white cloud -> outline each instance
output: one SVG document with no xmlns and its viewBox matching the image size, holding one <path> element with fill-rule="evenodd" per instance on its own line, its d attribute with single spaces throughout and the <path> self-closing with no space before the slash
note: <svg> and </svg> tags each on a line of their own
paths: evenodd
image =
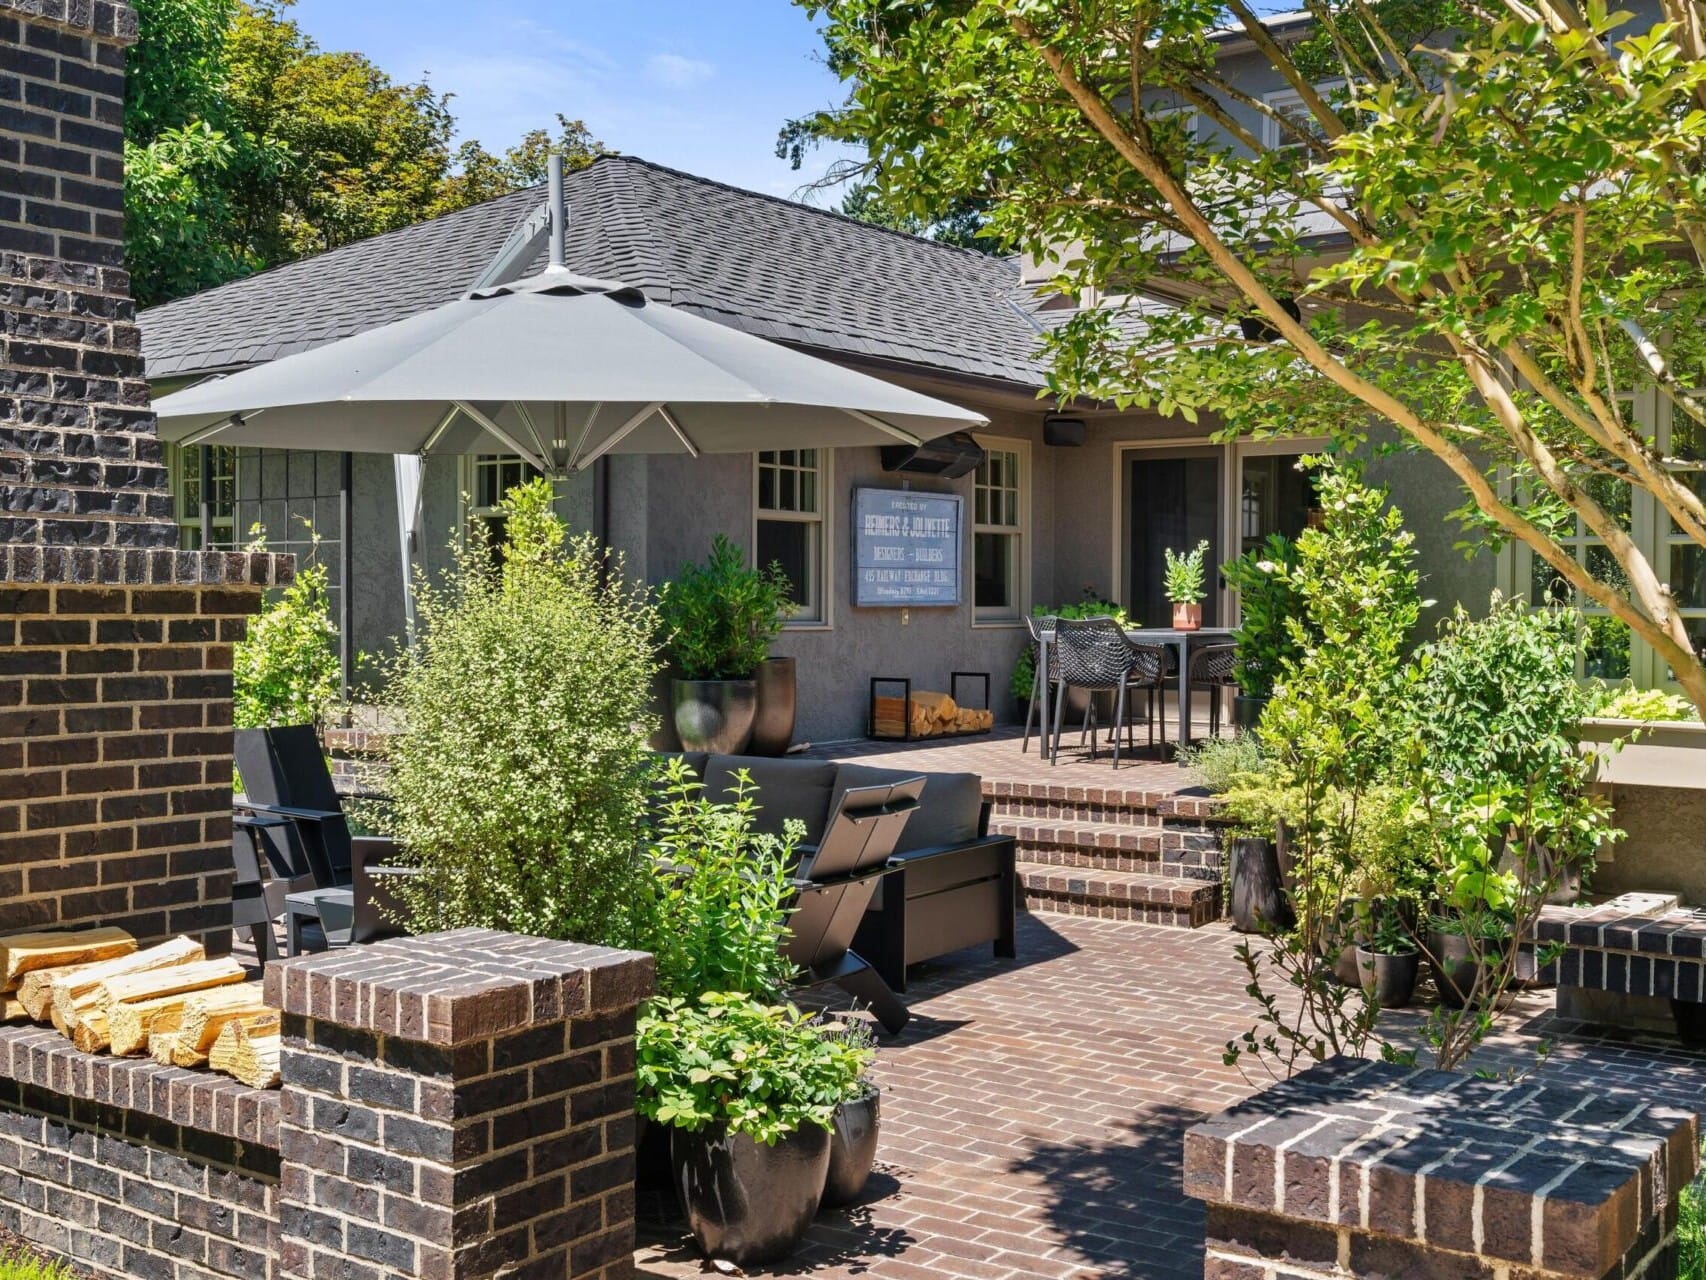
<svg viewBox="0 0 1706 1280">
<path fill-rule="evenodd" d="M 677 90 L 689 89 L 709 79 L 716 70 L 711 63 L 671 53 L 653 55 L 645 64 L 645 73 L 648 79 L 657 84 Z"/>
</svg>

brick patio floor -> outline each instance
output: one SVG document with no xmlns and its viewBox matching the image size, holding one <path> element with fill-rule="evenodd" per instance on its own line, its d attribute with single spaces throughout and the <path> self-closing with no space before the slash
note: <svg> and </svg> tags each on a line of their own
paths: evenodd
<svg viewBox="0 0 1706 1280">
<path fill-rule="evenodd" d="M 1232 952 L 1238 938 L 1222 924 L 1194 931 L 1050 914 L 1021 917 L 1020 960 L 1003 963 L 972 951 L 923 970 L 906 995 L 915 1019 L 903 1036 L 882 1046 L 876 1072 L 885 1092 L 879 1165 L 862 1205 L 821 1215 L 800 1255 L 770 1274 L 905 1280 L 1069 1280 L 1169 1280 L 1202 1276 L 1203 1220 L 1200 1206 L 1179 1191 L 1182 1132 L 1201 1117 L 1252 1093 L 1258 1084 L 1220 1062 L 1223 1044 L 1252 1023 L 1243 974 Z M 1543 1038 L 1556 1045 L 1540 1073 L 1591 1085 L 1628 1084 L 1697 1107 L 1706 1092 L 1706 1056 L 1634 1041 L 1586 1037 L 1550 1017 L 1551 993 L 1525 995 L 1484 1064 L 1530 1068 Z M 642 1223 L 641 1276 L 684 1277 L 702 1273 L 679 1225 Z"/>
</svg>

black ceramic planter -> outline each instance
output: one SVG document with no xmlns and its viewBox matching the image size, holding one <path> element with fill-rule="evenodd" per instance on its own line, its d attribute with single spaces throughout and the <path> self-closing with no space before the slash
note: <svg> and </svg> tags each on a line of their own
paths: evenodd
<svg viewBox="0 0 1706 1280">
<path fill-rule="evenodd" d="M 756 705 L 750 741 L 746 750 L 748 754 L 775 758 L 785 754 L 792 742 L 796 717 L 796 663 L 793 657 L 773 657 L 765 660 L 759 667 L 755 677 Z"/>
<path fill-rule="evenodd" d="M 830 1131 L 809 1123 L 770 1147 L 747 1137 L 709 1129 L 696 1134 L 673 1128 L 671 1149 L 677 1187 L 696 1247 L 708 1258 L 725 1260 L 741 1266 L 779 1260 L 795 1250 L 818 1210 L 832 1153 Z"/>
<path fill-rule="evenodd" d="M 752 680 L 677 680 L 672 682 L 672 707 L 674 724 L 684 750 L 731 754 L 743 754 L 751 736 L 756 707 L 756 682 Z"/>
<path fill-rule="evenodd" d="M 848 1204 L 859 1199 L 874 1163 L 879 1133 L 880 1096 L 874 1085 L 866 1095 L 838 1104 L 831 1140 L 831 1154 L 822 1202 L 824 1206 L 836 1206 Z"/>
<path fill-rule="evenodd" d="M 1463 1009 L 1476 994 L 1481 966 L 1466 937 L 1460 934 L 1443 934 L 1436 931 L 1430 935 L 1429 948 L 1431 955 L 1430 967 L 1441 1002 L 1450 1008 Z M 1489 965 L 1497 964 L 1503 959 L 1499 949 L 1510 946 L 1510 939 L 1488 941 L 1481 949 Z"/>
<path fill-rule="evenodd" d="M 1257 728 L 1269 700 L 1267 697 L 1252 697 L 1240 693 L 1234 696 L 1233 705 L 1233 724 L 1240 732 L 1251 732 Z"/>
<path fill-rule="evenodd" d="M 1411 1002 L 1419 967 L 1419 956 L 1416 952 L 1394 953 L 1378 953 L 1359 946 L 1355 951 L 1363 988 L 1370 998 L 1382 1008 L 1404 1008 Z"/>
<path fill-rule="evenodd" d="M 1229 912 L 1235 929 L 1245 932 L 1259 932 L 1289 928 L 1294 921 L 1292 909 L 1283 889 L 1278 852 L 1273 842 L 1262 838 L 1246 837 L 1232 841 L 1229 874 Z"/>
</svg>

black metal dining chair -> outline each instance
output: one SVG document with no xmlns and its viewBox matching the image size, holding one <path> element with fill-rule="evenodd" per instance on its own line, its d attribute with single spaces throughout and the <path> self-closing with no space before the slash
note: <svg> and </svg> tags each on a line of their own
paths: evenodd
<svg viewBox="0 0 1706 1280">
<path fill-rule="evenodd" d="M 1057 759 L 1067 691 L 1076 687 L 1091 695 L 1085 721 L 1091 730 L 1091 759 L 1097 758 L 1098 748 L 1095 733 L 1095 692 L 1114 692 L 1116 700 L 1112 729 L 1115 768 L 1120 760 L 1120 734 L 1124 730 L 1135 751 L 1134 729 L 1128 718 L 1127 694 L 1133 687 L 1147 692 L 1150 746 L 1155 746 L 1157 699 L 1164 715 L 1167 664 L 1165 651 L 1159 647 L 1131 643 L 1115 620 L 1108 616 L 1080 620 L 1060 619 L 1055 625 L 1054 668 L 1060 674 L 1055 700 L 1052 748 Z M 1161 746 L 1165 747 L 1165 725 L 1161 724 Z"/>
<path fill-rule="evenodd" d="M 1049 726 L 1041 722 L 1042 665 L 1043 633 L 1054 631 L 1058 618 L 1051 616 L 1025 618 L 1033 660 L 1033 664 L 1030 693 L 1021 747 L 1022 753 L 1027 752 L 1032 723 L 1036 719 L 1040 743 L 1046 745 Z M 1058 684 L 1058 669 L 1050 667 L 1050 684 Z"/>
<path fill-rule="evenodd" d="M 1210 737 L 1218 736 L 1220 728 L 1221 706 L 1225 690 L 1236 685 L 1235 673 L 1237 664 L 1236 645 L 1229 642 L 1204 645 L 1191 651 L 1187 680 L 1188 690 L 1204 689 L 1210 692 L 1209 717 Z"/>
</svg>

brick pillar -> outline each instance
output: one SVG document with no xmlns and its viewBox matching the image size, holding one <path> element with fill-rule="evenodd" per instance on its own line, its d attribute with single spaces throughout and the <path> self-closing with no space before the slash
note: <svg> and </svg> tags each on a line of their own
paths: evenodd
<svg viewBox="0 0 1706 1280">
<path fill-rule="evenodd" d="M 280 1144 L 280 1277 L 421 1277 L 425 1280 L 473 1280 L 485 1277 L 617 1280 L 634 1274 L 634 1007 L 653 987 L 651 956 L 467 929 L 274 963 L 266 974 L 267 999 L 284 1010 Z"/>
<path fill-rule="evenodd" d="M 181 931 L 211 935 L 229 919 L 230 647 L 267 587 L 289 581 L 291 557 L 180 552 L 141 356 L 122 244 L 122 120 L 124 49 L 135 37 L 135 14 L 111 0 L 0 0 L 0 931 L 57 924 L 121 923 L 148 940 Z"/>
</svg>

